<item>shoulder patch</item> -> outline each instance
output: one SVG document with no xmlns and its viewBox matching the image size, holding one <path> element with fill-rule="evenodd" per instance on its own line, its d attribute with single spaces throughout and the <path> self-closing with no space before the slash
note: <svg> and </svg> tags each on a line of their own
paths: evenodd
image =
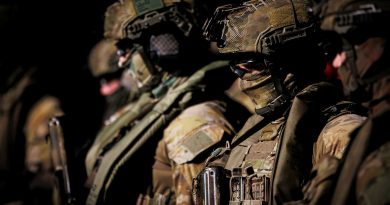
<svg viewBox="0 0 390 205">
<path fill-rule="evenodd" d="M 188 108 L 170 123 L 170 125 L 164 130 L 164 140 L 166 144 L 169 158 L 179 165 L 190 161 L 203 152 L 220 141 L 225 133 L 232 134 L 233 130 L 230 125 L 226 120 L 223 115 L 224 110 L 222 106 L 215 102 L 206 102 Z"/>
</svg>

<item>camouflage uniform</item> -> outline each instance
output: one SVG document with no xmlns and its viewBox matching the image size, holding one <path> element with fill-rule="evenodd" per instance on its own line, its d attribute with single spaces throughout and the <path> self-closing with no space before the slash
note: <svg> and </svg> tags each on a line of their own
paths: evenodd
<svg viewBox="0 0 390 205">
<path fill-rule="evenodd" d="M 219 44 L 219 52 L 237 56 L 231 63 L 231 68 L 241 79 L 241 88 L 252 100 L 255 105 L 256 115 L 253 115 L 236 135 L 230 145 L 216 150 L 207 161 L 207 167 L 203 169 L 194 182 L 196 204 L 278 204 L 302 197 L 302 183 L 309 178 L 311 168 L 328 155 L 341 156 L 349 140 L 349 133 L 364 121 L 358 105 L 350 102 L 342 103 L 343 96 L 339 88 L 329 83 L 321 82 L 323 77 L 324 57 L 313 38 L 317 33 L 316 26 L 311 15 L 307 12 L 310 1 L 294 1 L 248 1 L 237 6 L 227 5 L 218 8 L 212 18 L 205 25 L 205 36 Z"/>
<path fill-rule="evenodd" d="M 317 140 L 314 145 L 313 152 L 313 165 L 319 163 L 324 156 L 333 156 L 339 159 L 343 157 L 346 148 L 350 141 L 350 133 L 359 126 L 366 119 L 362 115 L 354 114 L 343 114 L 345 115 L 336 116 L 330 119 L 326 124 L 322 130 Z"/>
<path fill-rule="evenodd" d="M 262 191 L 254 189 L 248 193 L 255 198 L 252 198 L 253 203 L 259 203 L 263 201 L 270 203 L 278 204 L 287 198 L 299 197 L 300 193 L 296 191 L 300 188 L 299 180 L 296 185 L 291 181 L 292 177 L 297 177 L 302 180 L 307 179 L 306 175 L 311 166 L 316 166 L 319 161 L 328 156 L 342 157 L 343 152 L 349 141 L 349 134 L 365 120 L 356 109 L 348 108 L 351 104 L 347 101 L 320 111 L 315 109 L 310 109 L 311 114 L 318 112 L 317 118 L 312 117 L 311 121 L 315 121 L 320 122 L 319 118 L 326 116 L 325 123 L 312 123 L 304 128 L 305 132 L 312 133 L 300 139 L 292 137 L 291 132 L 302 132 L 301 128 L 295 126 L 303 121 L 288 116 L 296 116 L 293 112 L 299 112 L 304 107 L 296 106 L 301 99 L 306 99 L 319 93 L 314 92 L 307 94 L 311 87 L 316 85 L 312 85 L 298 93 L 296 98 L 288 115 L 276 119 L 262 117 L 258 115 L 253 115 L 246 123 L 231 142 L 231 151 L 226 152 L 222 152 L 216 156 L 212 156 L 208 161 L 208 166 L 223 166 L 232 173 L 229 183 L 232 183 L 232 178 L 246 176 L 245 172 L 248 168 L 253 169 L 255 176 L 249 174 L 251 178 L 250 183 L 252 187 L 260 186 L 269 187 Z M 251 201 L 247 197 L 240 195 L 240 189 L 234 190 L 232 184 L 230 199 L 231 201 Z M 284 195 L 280 194 L 279 187 L 293 187 L 288 191 L 282 190 L 286 193 L 292 195 Z M 311 149 L 315 150 L 310 158 L 306 157 L 300 157 L 300 154 L 307 155 Z M 297 164 L 299 163 L 302 168 L 295 168 L 299 165 L 285 163 L 286 158 Z M 298 148 L 296 149 L 286 148 L 285 145 L 291 143 Z M 297 172 L 297 176 L 283 171 L 289 169 L 292 173 Z M 280 176 L 278 172 L 275 179 L 275 169 L 282 172 Z M 285 157 L 295 153 L 299 157 Z M 299 151 L 302 147 L 307 150 L 305 152 Z M 233 175 L 239 171 L 242 175 Z M 271 196 L 272 191 L 277 194 Z M 299 159 L 305 159 L 306 161 L 299 161 Z M 319 131 L 317 127 L 322 127 Z M 325 91 L 322 95 L 326 96 Z"/>
</svg>

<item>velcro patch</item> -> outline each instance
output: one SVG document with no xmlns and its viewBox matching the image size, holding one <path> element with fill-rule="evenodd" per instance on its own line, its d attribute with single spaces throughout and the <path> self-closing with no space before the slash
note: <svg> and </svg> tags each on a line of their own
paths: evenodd
<svg viewBox="0 0 390 205">
<path fill-rule="evenodd" d="M 133 4 L 136 11 L 137 16 L 139 16 L 148 12 L 158 9 L 162 8 L 164 6 L 162 1 L 160 0 L 133 0 Z"/>
<path fill-rule="evenodd" d="M 220 141 L 223 135 L 224 131 L 221 127 L 215 126 L 205 126 L 197 131 L 196 133 L 184 136 L 182 142 L 177 144 L 173 149 L 168 152 L 173 161 L 178 164 L 182 164 L 192 160 L 201 153 L 205 150 L 209 148 L 213 145 Z"/>
</svg>

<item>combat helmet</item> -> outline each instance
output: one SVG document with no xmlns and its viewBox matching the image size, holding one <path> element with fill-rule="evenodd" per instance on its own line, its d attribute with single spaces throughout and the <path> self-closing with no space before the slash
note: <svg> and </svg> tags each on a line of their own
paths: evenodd
<svg viewBox="0 0 390 205">
<path fill-rule="evenodd" d="M 323 54 L 317 51 L 317 37 L 318 25 L 309 10 L 313 3 L 308 0 L 254 0 L 236 4 L 230 4 L 216 8 L 213 16 L 203 26 L 204 36 L 211 41 L 217 42 L 219 53 L 226 55 L 231 59 L 231 68 L 241 79 L 241 89 L 251 97 L 256 107 L 256 113 L 264 115 L 288 104 L 289 100 L 299 91 L 296 85 L 291 86 L 285 83 L 293 79 L 289 73 L 294 73 L 301 78 L 293 81 L 303 84 L 300 87 L 317 80 L 322 73 L 319 68 L 324 66 L 324 60 L 321 60 Z"/>
<path fill-rule="evenodd" d="M 129 14 L 123 23 L 124 27 L 122 31 L 124 36 L 128 38 L 133 39 L 139 38 L 142 32 L 159 23 L 164 22 L 174 22 L 177 27 L 184 35 L 188 36 L 192 28 L 194 23 L 194 19 L 188 15 L 193 13 L 193 2 L 187 1 L 159 0 L 142 1 L 136 0 L 125 0 L 124 5 L 129 12 Z"/>
<path fill-rule="evenodd" d="M 333 46 L 340 48 L 340 55 L 334 60 L 339 67 L 338 72 L 343 84 L 345 94 L 355 101 L 366 101 L 370 99 L 371 92 L 369 88 L 373 82 L 378 81 L 389 73 L 389 67 L 386 60 L 390 54 L 385 48 L 383 52 L 378 49 L 367 52 L 362 49 L 369 46 L 381 48 L 386 44 L 378 41 L 385 41 L 389 36 L 389 32 L 387 26 L 390 15 L 390 1 L 386 0 L 374 0 L 370 1 L 364 0 L 332 0 L 326 1 L 324 0 L 317 3 L 313 8 L 314 13 L 318 18 L 321 23 L 321 29 L 329 32 L 337 34 L 338 40 L 333 42 Z M 366 43 L 365 46 L 358 46 L 364 43 Z"/>
<path fill-rule="evenodd" d="M 220 7 L 215 11 L 214 15 L 204 26 L 204 33 L 205 37 L 218 43 L 219 53 L 258 53 L 268 55 L 274 51 L 279 46 L 288 42 L 309 37 L 314 30 L 314 24 L 308 12 L 310 5 L 310 1 L 302 0 L 256 0 L 245 2 L 240 5 L 235 5 L 231 4 Z"/>
<path fill-rule="evenodd" d="M 130 11 L 126 9 L 126 2 L 122 1 L 118 1 L 108 6 L 104 15 L 104 37 L 107 38 L 118 40 L 123 39 L 124 37 L 122 33 L 124 20 L 125 21 L 131 15 Z"/>
<path fill-rule="evenodd" d="M 169 0 L 152 0 L 148 1 L 134 0 L 124 0 L 118 4 L 124 12 L 119 22 L 121 30 L 121 39 L 117 44 L 118 50 L 123 52 L 119 52 L 120 55 L 126 55 L 130 56 L 131 62 L 129 70 L 137 81 L 138 87 L 142 90 L 149 90 L 156 85 L 160 83 L 164 72 L 174 73 L 184 67 L 190 71 L 189 67 L 198 68 L 199 62 L 203 62 L 203 59 L 197 59 L 192 56 L 195 54 L 200 55 L 204 55 L 203 49 L 208 49 L 208 44 L 203 39 L 201 35 L 201 29 L 194 15 L 195 11 L 193 2 L 182 0 L 177 1 Z"/>
<path fill-rule="evenodd" d="M 92 49 L 89 56 L 89 66 L 93 76 L 99 78 L 104 75 L 111 74 L 118 72 L 120 69 L 117 64 L 118 58 L 116 54 L 116 49 L 115 45 L 116 43 L 114 40 L 110 39 L 104 39 L 100 41 L 99 41 Z"/>
<path fill-rule="evenodd" d="M 371 1 L 363 0 L 330 0 L 328 1 L 322 0 L 315 6 L 315 10 L 316 14 L 320 18 L 321 22 L 321 29 L 331 31 L 335 31 L 340 34 L 345 34 L 353 32 L 357 29 L 361 28 L 370 29 L 376 30 L 380 29 L 387 30 L 385 27 L 390 16 L 390 2 L 387 0 L 375 0 Z M 361 32 L 362 30 L 358 30 Z"/>
</svg>

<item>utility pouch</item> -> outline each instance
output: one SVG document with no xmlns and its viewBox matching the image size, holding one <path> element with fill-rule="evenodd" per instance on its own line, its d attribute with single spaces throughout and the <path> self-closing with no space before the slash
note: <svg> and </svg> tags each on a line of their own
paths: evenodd
<svg viewBox="0 0 390 205">
<path fill-rule="evenodd" d="M 254 171 L 252 166 L 244 168 L 234 168 L 233 171 L 232 176 L 230 180 L 230 198 L 229 205 L 266 205 L 269 203 L 270 189 L 270 178 L 264 175 L 258 176 Z"/>
<path fill-rule="evenodd" d="M 193 179 L 193 196 L 195 200 L 195 205 L 226 205 L 229 198 L 228 182 L 228 178 L 230 177 L 230 171 L 225 169 L 220 166 L 209 166 L 211 167 L 206 167 L 199 173 L 197 177 Z"/>
</svg>

